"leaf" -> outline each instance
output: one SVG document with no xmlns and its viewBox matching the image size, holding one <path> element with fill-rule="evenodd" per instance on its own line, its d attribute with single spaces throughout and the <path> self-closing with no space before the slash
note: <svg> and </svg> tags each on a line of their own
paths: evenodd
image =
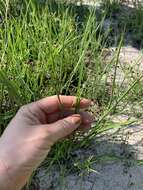
<svg viewBox="0 0 143 190">
<path fill-rule="evenodd" d="M 0 71 L 0 83 L 6 87 L 8 91 L 9 96 L 12 102 L 14 102 L 18 105 L 22 105 L 23 103 L 23 101 L 21 97 L 19 91 L 18 93 L 18 89 L 15 82 L 11 80 L 8 79 L 7 75 L 4 71 Z"/>
</svg>

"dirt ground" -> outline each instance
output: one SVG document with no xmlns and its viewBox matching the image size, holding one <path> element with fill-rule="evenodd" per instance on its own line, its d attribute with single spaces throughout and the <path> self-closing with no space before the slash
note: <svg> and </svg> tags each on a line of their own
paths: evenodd
<svg viewBox="0 0 143 190">
<path fill-rule="evenodd" d="M 36 189 L 45 190 L 93 190 L 143 190 L 143 165 L 141 164 L 143 159 L 143 144 L 142 140 L 143 136 L 143 124 L 139 123 L 141 124 L 135 125 L 131 125 L 123 129 L 113 130 L 108 132 L 108 136 L 98 138 L 94 141 L 85 149 L 76 150 L 73 154 L 75 158 L 74 158 L 73 162 L 69 163 L 69 167 L 78 162 L 85 162 L 85 160 L 89 160 L 89 166 L 87 163 L 87 167 L 77 171 L 68 171 L 63 168 L 61 169 L 57 166 L 53 167 L 50 171 L 45 170 L 44 168 L 40 168 L 37 174 L 39 187 Z M 123 115 L 113 119 L 120 119 L 124 120 L 127 119 L 127 116 Z M 95 159 L 94 161 L 94 157 L 99 159 Z"/>
</svg>

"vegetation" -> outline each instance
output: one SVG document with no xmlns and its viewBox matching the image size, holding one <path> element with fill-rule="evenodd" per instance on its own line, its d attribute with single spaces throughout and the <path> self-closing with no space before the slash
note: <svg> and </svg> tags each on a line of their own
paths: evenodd
<svg viewBox="0 0 143 190">
<path fill-rule="evenodd" d="M 0 130 L 1 134 L 20 106 L 43 97 L 57 94 L 76 95 L 79 101 L 81 97 L 86 97 L 92 99 L 95 104 L 89 111 L 94 112 L 96 121 L 91 130 L 86 136 L 86 138 L 79 138 L 79 133 L 74 139 L 66 140 L 56 145 L 46 163 L 51 165 L 55 162 L 60 163 L 70 158 L 71 149 L 75 148 L 85 146 L 98 134 L 110 128 L 117 127 L 106 117 L 112 114 L 122 112 L 125 106 L 137 101 L 137 105 L 143 107 L 143 98 L 142 94 L 143 90 L 142 80 L 143 76 L 139 71 L 132 72 L 131 67 L 127 68 L 122 66 L 119 61 L 120 50 L 124 44 L 126 35 L 131 32 L 135 41 L 138 43 L 138 47 L 142 48 L 143 23 L 142 18 L 143 12 L 142 7 L 136 7 L 133 15 L 126 18 L 122 17 L 119 18 L 119 30 L 117 43 L 117 47 L 110 61 L 106 62 L 104 54 L 109 47 L 114 43 L 110 41 L 114 31 L 111 25 L 108 31 L 104 29 L 105 20 L 112 17 L 114 13 L 119 11 L 121 6 L 119 1 L 104 1 L 102 9 L 104 11 L 99 11 L 96 7 L 78 6 L 74 4 L 66 3 L 62 4 L 55 1 L 44 1 L 28 0 L 24 1 L 10 0 L 1 1 L 0 2 Z M 117 71 L 119 66 L 123 74 L 122 82 L 120 85 L 117 80 Z M 75 140 L 81 141 L 75 146 Z M 139 64 L 137 60 L 135 64 Z"/>
</svg>

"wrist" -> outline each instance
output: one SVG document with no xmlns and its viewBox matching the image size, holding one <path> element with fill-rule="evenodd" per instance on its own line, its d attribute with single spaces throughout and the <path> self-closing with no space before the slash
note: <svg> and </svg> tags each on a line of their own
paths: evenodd
<svg viewBox="0 0 143 190">
<path fill-rule="evenodd" d="M 10 189 L 8 188 L 13 186 L 12 183 L 11 177 L 9 175 L 8 169 L 6 164 L 5 163 L 2 159 L 0 155 L 0 189 L 5 190 Z"/>
<path fill-rule="evenodd" d="M 14 190 L 19 190 L 24 186 L 27 181 L 27 180 L 30 175 L 31 174 L 25 173 L 22 171 L 22 167 L 18 164 L 17 160 L 13 152 L 9 147 L 7 143 L 6 146 L 4 142 L 4 145 L 0 138 L 0 189 L 5 190 L 11 189 Z"/>
</svg>

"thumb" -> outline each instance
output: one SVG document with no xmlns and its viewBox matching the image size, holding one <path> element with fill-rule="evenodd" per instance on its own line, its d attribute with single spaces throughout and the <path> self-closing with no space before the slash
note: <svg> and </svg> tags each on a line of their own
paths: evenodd
<svg viewBox="0 0 143 190">
<path fill-rule="evenodd" d="M 50 140 L 51 140 L 53 144 L 54 143 L 60 139 L 65 137 L 69 135 L 79 127 L 81 123 L 81 116 L 79 114 L 75 114 L 73 115 L 72 115 L 56 122 L 49 125 L 48 126 L 47 128 Z"/>
</svg>

